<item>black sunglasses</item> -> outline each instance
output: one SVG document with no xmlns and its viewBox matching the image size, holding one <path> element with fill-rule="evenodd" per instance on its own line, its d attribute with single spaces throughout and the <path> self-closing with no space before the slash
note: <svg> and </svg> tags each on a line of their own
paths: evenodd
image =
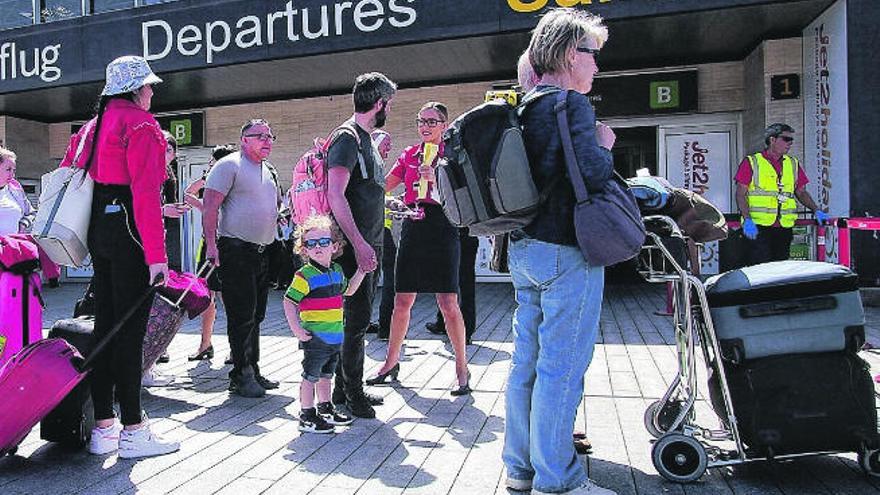
<svg viewBox="0 0 880 495">
<path fill-rule="evenodd" d="M 333 242 L 331 238 L 327 237 L 324 237 L 316 239 L 307 239 L 302 242 L 308 248 L 315 248 L 315 246 L 326 247 L 330 246 Z"/>
<path fill-rule="evenodd" d="M 776 136 L 777 139 L 781 139 L 786 142 L 789 143 L 793 142 L 794 141 L 794 137 L 790 136 L 785 136 L 779 135 L 781 136 Z"/>
<path fill-rule="evenodd" d="M 577 52 L 588 53 L 595 57 L 599 54 L 600 50 L 599 48 L 584 47 L 578 46 L 576 48 Z"/>
</svg>

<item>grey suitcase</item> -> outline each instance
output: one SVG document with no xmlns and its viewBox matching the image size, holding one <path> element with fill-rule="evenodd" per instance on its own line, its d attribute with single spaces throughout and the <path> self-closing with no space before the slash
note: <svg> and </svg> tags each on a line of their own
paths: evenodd
<svg viewBox="0 0 880 495">
<path fill-rule="evenodd" d="M 858 277 L 846 267 L 826 263 L 803 261 L 781 261 L 761 264 L 727 272 L 709 279 L 706 283 L 707 296 L 717 338 L 720 342 L 723 358 L 734 363 L 771 356 L 793 354 L 830 352 L 848 350 L 856 353 L 864 342 L 864 313 L 858 289 Z"/>
</svg>

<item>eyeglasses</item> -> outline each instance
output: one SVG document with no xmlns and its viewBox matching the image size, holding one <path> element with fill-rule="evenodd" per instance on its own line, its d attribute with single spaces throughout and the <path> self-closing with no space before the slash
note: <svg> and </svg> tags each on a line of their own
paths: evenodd
<svg viewBox="0 0 880 495">
<path fill-rule="evenodd" d="M 600 50 L 599 48 L 595 48 L 578 46 L 577 45 L 576 50 L 579 52 L 592 54 L 594 58 L 597 58 L 598 54 L 599 54 Z"/>
<path fill-rule="evenodd" d="M 423 119 L 417 118 L 416 121 L 417 126 L 426 126 L 432 128 L 436 127 L 441 124 L 446 122 L 445 120 L 429 119 Z"/>
<path fill-rule="evenodd" d="M 307 239 L 302 242 L 308 248 L 314 248 L 317 246 L 323 247 L 327 247 L 331 245 L 333 241 L 330 237 L 323 237 L 316 239 Z"/>
<path fill-rule="evenodd" d="M 793 142 L 794 141 L 794 137 L 790 136 L 786 136 L 780 135 L 781 136 L 776 136 L 777 139 L 781 139 L 786 142 L 789 143 Z"/>
<path fill-rule="evenodd" d="M 268 141 L 275 142 L 277 137 L 271 134 L 259 133 L 257 134 L 246 134 L 242 137 L 249 138 L 256 138 L 262 141 Z"/>
</svg>

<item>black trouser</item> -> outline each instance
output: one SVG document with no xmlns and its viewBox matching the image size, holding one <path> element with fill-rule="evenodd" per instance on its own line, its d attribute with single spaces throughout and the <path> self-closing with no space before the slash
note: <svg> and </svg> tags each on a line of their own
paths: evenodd
<svg viewBox="0 0 880 495">
<path fill-rule="evenodd" d="M 88 243 L 94 270 L 92 285 L 95 295 L 95 339 L 101 340 L 149 288 L 149 272 L 134 221 L 130 188 L 126 186 L 109 186 L 96 183 L 94 189 Z M 134 425 L 141 422 L 141 389 L 143 345 L 150 305 L 149 301 L 140 307 L 115 336 L 111 344 L 96 358 L 91 376 L 91 387 L 95 420 L 113 419 L 114 392 L 120 406 L 121 420 L 124 425 Z"/>
<path fill-rule="evenodd" d="M 265 317 L 269 289 L 268 280 L 268 254 L 265 247 L 233 238 L 219 237 L 218 242 L 219 268 L 222 285 L 221 294 L 227 315 L 227 333 L 234 365 L 229 377 L 237 377 L 245 367 L 251 366 L 256 374 L 260 375 L 258 363 L 260 352 L 259 346 L 260 326 Z"/>
<path fill-rule="evenodd" d="M 367 274 L 358 290 L 352 295 L 345 298 L 344 307 L 344 339 L 341 351 L 341 358 L 336 372 L 335 387 L 344 391 L 348 399 L 356 399 L 363 395 L 364 355 L 364 338 L 371 318 L 373 302 L 377 284 L 377 275 L 375 271 Z M 357 268 L 357 264 L 353 249 L 350 244 L 345 247 L 342 255 L 337 261 L 341 266 L 347 278 L 351 279 Z M 378 257 L 382 256 L 382 246 L 373 246 Z"/>
<path fill-rule="evenodd" d="M 758 237 L 754 240 L 749 240 L 746 244 L 748 251 L 747 259 L 749 260 L 749 265 L 754 265 L 767 262 L 788 260 L 790 256 L 790 247 L 793 236 L 793 232 L 791 228 L 758 226 Z"/>
<path fill-rule="evenodd" d="M 280 247 L 279 252 L 279 265 L 277 273 L 277 282 L 278 288 L 287 289 L 291 282 L 295 273 L 302 265 L 299 255 L 293 253 L 293 248 L 294 240 L 288 241 L 278 241 Z M 274 272 L 270 271 L 270 280 L 273 276 Z"/>
<path fill-rule="evenodd" d="M 459 269 L 459 304 L 465 324 L 466 337 L 471 338 L 475 332 L 476 322 L 475 291 L 476 278 L 475 269 L 476 256 L 479 246 L 479 238 L 468 236 L 467 229 L 461 229 L 459 235 L 461 251 Z M 446 325 L 441 311 L 438 309 L 436 322 L 442 327 Z"/>
<path fill-rule="evenodd" d="M 378 336 L 384 338 L 389 336 L 391 320 L 394 307 L 395 290 L 394 286 L 395 280 L 394 276 L 396 255 L 397 249 L 394 243 L 393 237 L 390 229 L 384 228 L 384 240 L 382 258 L 382 264 L 383 284 L 379 312 L 379 319 L 378 323 L 379 327 Z"/>
</svg>

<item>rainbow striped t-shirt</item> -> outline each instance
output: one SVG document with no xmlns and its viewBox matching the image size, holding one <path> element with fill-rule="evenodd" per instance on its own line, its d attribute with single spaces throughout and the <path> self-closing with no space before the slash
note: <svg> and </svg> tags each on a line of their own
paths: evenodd
<svg viewBox="0 0 880 495">
<path fill-rule="evenodd" d="M 340 266 L 333 262 L 329 268 L 314 264 L 308 263 L 296 272 L 290 285 L 285 294 L 286 298 L 299 306 L 301 324 L 304 329 L 328 344 L 332 345 L 341 344 L 343 340 L 343 295 L 348 286 L 348 282 Z"/>
</svg>

